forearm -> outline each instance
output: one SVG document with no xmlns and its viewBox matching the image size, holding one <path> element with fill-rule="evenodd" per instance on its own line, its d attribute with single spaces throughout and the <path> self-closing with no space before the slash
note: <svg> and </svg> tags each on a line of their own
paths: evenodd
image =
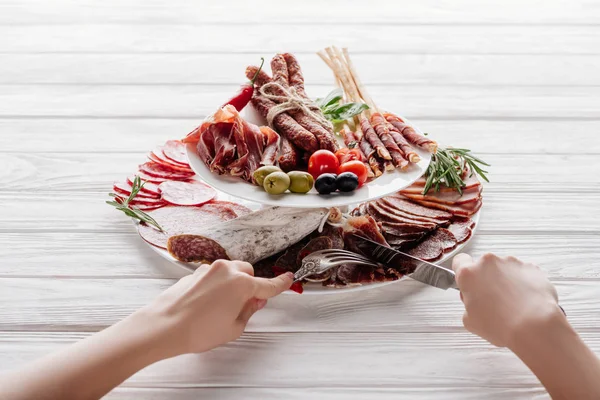
<svg viewBox="0 0 600 400">
<path fill-rule="evenodd" d="M 115 325 L 63 350 L 45 357 L 22 369 L 0 378 L 0 398 L 13 400 L 28 399 L 98 399 L 139 370 L 161 359 L 172 355 L 162 339 L 167 336 L 165 332 L 161 332 L 156 324 L 152 324 L 152 316 L 142 310 Z"/>
<path fill-rule="evenodd" d="M 521 334 L 511 348 L 534 373 L 545 387 L 553 399 L 576 399 L 580 400 L 600 398 L 600 361 L 594 353 L 588 348 L 562 315 L 557 313 L 542 323 Z"/>
</svg>

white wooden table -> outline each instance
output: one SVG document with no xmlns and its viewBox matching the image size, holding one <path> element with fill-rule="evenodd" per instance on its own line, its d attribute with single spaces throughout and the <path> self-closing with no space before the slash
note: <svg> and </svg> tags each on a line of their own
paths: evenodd
<svg viewBox="0 0 600 400">
<path fill-rule="evenodd" d="M 485 187 L 481 228 L 468 249 L 475 257 L 487 251 L 516 255 L 543 265 L 556 285 L 569 318 L 595 352 L 600 350 L 600 184 L 600 73 L 600 5 L 592 0 L 425 1 L 245 1 L 212 2 L 158 1 L 0 0 L 0 370 L 10 369 L 103 329 L 147 302 L 182 274 L 144 246 L 127 219 L 103 203 L 113 181 L 131 174 L 153 146 L 186 133 L 244 82 L 244 66 L 281 50 L 297 53 L 315 95 L 325 94 L 332 86 L 331 74 L 313 52 L 331 44 L 349 45 L 362 76 L 377 101 L 409 117 L 443 143 L 470 148 L 492 164 L 491 183 Z M 209 353 L 176 358 L 146 368 L 108 396 L 114 399 L 239 399 L 435 399 L 530 398 L 546 394 L 533 375 L 508 350 L 496 349 L 465 331 L 461 324 L 462 307 L 458 295 L 407 282 L 356 294 L 319 297 L 281 296 L 255 317 L 241 340 Z"/>
</svg>

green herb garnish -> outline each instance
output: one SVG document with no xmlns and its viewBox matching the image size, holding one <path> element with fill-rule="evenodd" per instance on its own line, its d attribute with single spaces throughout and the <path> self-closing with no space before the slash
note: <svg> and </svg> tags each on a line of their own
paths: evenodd
<svg viewBox="0 0 600 400">
<path fill-rule="evenodd" d="M 339 124 L 358 115 L 369 108 L 368 104 L 360 103 L 348 103 L 340 104 L 343 97 L 343 91 L 337 87 L 325 97 L 321 99 L 317 99 L 315 102 L 321 109 L 325 117 L 334 124 Z"/>
<path fill-rule="evenodd" d="M 465 185 L 462 176 L 465 170 L 470 172 L 469 177 L 477 174 L 488 183 L 489 181 L 486 175 L 488 172 L 480 167 L 483 166 L 491 166 L 482 160 L 472 155 L 468 149 L 452 148 L 438 149 L 436 153 L 432 155 L 431 161 L 426 172 L 426 182 L 422 194 L 425 195 L 433 187 L 437 193 L 442 183 L 448 187 L 456 189 L 462 195 L 462 189 Z"/>
<path fill-rule="evenodd" d="M 135 198 L 146 182 L 142 182 L 141 178 L 136 175 L 133 181 L 132 186 L 131 193 L 127 199 L 121 200 L 106 201 L 106 203 L 125 213 L 129 217 L 142 221 L 153 226 L 162 232 L 163 230 L 160 226 L 151 216 L 134 206 L 130 205 L 130 202 Z M 109 193 L 109 196 L 115 198 L 122 198 L 114 193 Z"/>
</svg>

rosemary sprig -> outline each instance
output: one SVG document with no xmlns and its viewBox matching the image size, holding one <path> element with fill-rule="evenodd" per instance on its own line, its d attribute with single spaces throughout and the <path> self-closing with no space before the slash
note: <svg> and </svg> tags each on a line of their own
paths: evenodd
<svg viewBox="0 0 600 400">
<path fill-rule="evenodd" d="M 149 215 L 138 208 L 129 204 L 136 196 L 145 184 L 137 174 L 133 180 L 131 192 L 128 198 L 120 202 L 115 200 L 111 201 L 106 201 L 106 203 L 125 213 L 128 217 L 134 218 L 153 226 L 162 232 L 163 230 L 159 224 Z M 109 193 L 109 196 L 114 198 L 121 197 L 114 193 Z"/>
<path fill-rule="evenodd" d="M 432 187 L 437 192 L 442 184 L 455 189 L 461 194 L 465 184 L 462 178 L 464 171 L 469 171 L 469 176 L 478 175 L 487 182 L 490 182 L 485 174 L 489 173 L 480 166 L 491 166 L 479 158 L 472 155 L 468 149 L 454 148 L 447 148 L 443 149 L 438 149 L 436 153 L 432 155 L 431 161 L 426 173 L 426 182 L 422 194 L 426 195 Z"/>
</svg>

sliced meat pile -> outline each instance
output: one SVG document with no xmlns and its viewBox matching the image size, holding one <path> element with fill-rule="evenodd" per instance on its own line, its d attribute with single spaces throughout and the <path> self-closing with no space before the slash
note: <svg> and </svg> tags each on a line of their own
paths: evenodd
<svg viewBox="0 0 600 400">
<path fill-rule="evenodd" d="M 195 175 L 189 165 L 184 144 L 177 140 L 169 140 L 162 146 L 156 148 L 148 154 L 149 161 L 139 166 L 139 171 L 136 173 L 144 183 L 141 189 L 129 204 L 143 211 L 151 211 L 168 205 L 197 206 L 211 201 L 217 194 L 213 188 L 204 183 L 194 179 Z M 135 176 L 129 176 L 125 182 L 115 182 L 112 188 L 117 196 L 115 200 L 122 203 L 130 196 Z"/>
<path fill-rule="evenodd" d="M 183 141 L 187 143 L 197 143 L 197 152 L 201 159 L 212 172 L 240 177 L 251 183 L 253 172 L 262 165 L 274 165 L 279 148 L 279 135 L 267 126 L 259 127 L 244 120 L 233 106 L 227 105 L 219 110 L 198 128 L 187 136 Z"/>
<path fill-rule="evenodd" d="M 369 216 L 358 216 L 349 218 L 343 228 L 332 225 L 326 224 L 321 232 L 316 231 L 284 250 L 272 256 L 255 263 L 255 276 L 272 277 L 288 271 L 295 272 L 301 267 L 303 258 L 316 251 L 334 248 L 360 252 L 354 242 L 353 232 L 384 244 L 387 243 L 375 220 Z M 376 268 L 346 264 L 330 270 L 321 275 L 309 277 L 306 281 L 319 282 L 328 287 L 341 287 L 353 285 L 399 279 L 402 275 L 396 270 L 380 267 Z"/>
<path fill-rule="evenodd" d="M 440 185 L 439 191 L 435 191 L 432 187 L 427 194 L 423 195 L 422 192 L 425 185 L 425 178 L 422 177 L 409 187 L 399 192 L 399 194 L 426 207 L 432 208 L 448 212 L 457 217 L 470 217 L 480 209 L 482 204 L 482 185 L 475 174 L 471 175 L 466 171 L 464 179 L 465 185 L 462 190 L 462 194 L 455 190 L 444 185 Z"/>
<path fill-rule="evenodd" d="M 386 241 L 391 247 L 408 253 L 416 257 L 429 261 L 434 261 L 442 258 L 443 254 L 452 250 L 459 244 L 464 242 L 470 238 L 474 224 L 471 219 L 459 217 L 447 211 L 421 204 L 401 195 L 397 194 L 362 204 L 352 211 L 353 216 L 369 216 L 375 220 Z"/>
</svg>

